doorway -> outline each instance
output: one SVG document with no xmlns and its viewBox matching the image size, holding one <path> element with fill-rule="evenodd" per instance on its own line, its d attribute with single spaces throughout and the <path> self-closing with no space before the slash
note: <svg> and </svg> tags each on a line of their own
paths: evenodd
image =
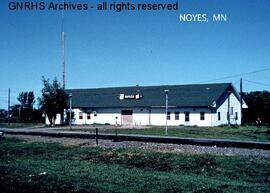
<svg viewBox="0 0 270 193">
<path fill-rule="evenodd" d="M 131 110 L 122 110 L 121 113 L 122 121 L 122 125 L 133 125 L 133 111 Z"/>
</svg>

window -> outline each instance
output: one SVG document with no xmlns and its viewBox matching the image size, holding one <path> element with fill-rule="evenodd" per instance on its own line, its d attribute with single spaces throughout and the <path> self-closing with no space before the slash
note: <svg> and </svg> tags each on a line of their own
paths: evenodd
<svg viewBox="0 0 270 193">
<path fill-rule="evenodd" d="M 218 112 L 218 120 L 221 120 L 221 114 L 222 113 Z"/>
<path fill-rule="evenodd" d="M 91 113 L 89 112 L 87 112 L 87 118 L 88 120 L 91 119 Z"/>
<path fill-rule="evenodd" d="M 238 112 L 235 112 L 235 120 L 238 120 Z"/>
<path fill-rule="evenodd" d="M 205 112 L 200 112 L 200 120 L 205 120 Z"/>
<path fill-rule="evenodd" d="M 179 112 L 175 112 L 175 120 L 179 120 Z"/>
<path fill-rule="evenodd" d="M 97 112 L 95 111 L 93 112 L 95 117 L 97 116 Z"/>
<path fill-rule="evenodd" d="M 170 120 L 170 114 L 172 113 L 168 112 L 167 113 L 167 120 Z"/>
<path fill-rule="evenodd" d="M 190 118 L 189 117 L 189 112 L 185 112 L 185 122 L 189 122 Z"/>
<path fill-rule="evenodd" d="M 79 112 L 79 119 L 83 119 L 83 112 Z"/>
</svg>

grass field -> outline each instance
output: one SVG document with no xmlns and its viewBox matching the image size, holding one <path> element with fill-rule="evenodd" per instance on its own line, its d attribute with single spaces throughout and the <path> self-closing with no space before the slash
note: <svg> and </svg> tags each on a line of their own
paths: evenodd
<svg viewBox="0 0 270 193">
<path fill-rule="evenodd" d="M 266 127 L 259 128 L 252 126 L 242 126 L 237 128 L 229 127 L 168 127 L 168 135 L 171 136 L 183 137 L 206 138 L 213 138 L 232 139 L 240 140 L 263 141 L 270 141 L 270 129 Z M 152 135 L 158 135 L 165 136 L 165 127 L 150 127 L 152 128 L 140 129 L 125 129 L 121 128 L 117 130 L 119 134 L 131 134 Z M 115 129 L 103 128 L 101 126 L 97 126 L 100 133 L 115 133 Z M 74 127 L 73 130 L 80 131 L 95 132 L 95 129 L 91 128 L 78 128 Z"/>
<path fill-rule="evenodd" d="M 236 128 L 234 127 L 192 127 L 194 126 L 186 127 L 182 126 L 174 127 L 170 126 L 168 129 L 168 136 L 184 137 L 199 138 L 211 138 L 228 139 L 239 140 L 262 141 L 270 141 L 270 128 L 265 126 L 260 128 L 253 126 L 241 126 Z M 165 136 L 165 127 L 152 126 L 148 126 L 145 128 L 118 128 L 117 130 L 118 134 L 129 134 L 150 135 L 154 135 Z M 55 129 L 69 131 L 81 131 L 95 133 L 95 128 L 98 128 L 100 133 L 114 134 L 116 130 L 114 126 L 102 125 L 93 125 L 89 126 L 85 125 L 83 126 L 72 126 L 72 129 L 69 129 L 69 126 L 56 126 Z M 0 129 L 3 128 L 41 128 L 46 126 L 40 123 L 41 124 L 29 123 L 12 123 L 9 125 L 6 123 L 0 123 Z"/>
<path fill-rule="evenodd" d="M 4 128 L 26 128 L 39 127 L 43 127 L 46 125 L 42 123 L 9 123 L 11 124 L 5 123 L 0 123 L 0 129 L 1 127 Z"/>
<path fill-rule="evenodd" d="M 268 158 L 203 155 L 194 155 L 152 152 L 130 149 L 103 149 L 96 147 L 62 146 L 58 144 L 35 143 L 31 143 L 14 139 L 3 139 L 0 139 L 0 189 L 2 193 L 9 192 L 19 193 L 38 192 L 85 192 L 124 193 L 151 192 L 149 193 L 162 192 L 166 193 L 175 192 L 250 192 L 255 193 L 266 192 L 270 192 L 270 159 Z"/>
</svg>

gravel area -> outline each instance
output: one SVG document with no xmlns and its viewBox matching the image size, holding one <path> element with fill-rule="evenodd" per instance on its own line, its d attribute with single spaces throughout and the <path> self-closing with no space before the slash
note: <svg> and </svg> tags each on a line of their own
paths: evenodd
<svg viewBox="0 0 270 193">
<path fill-rule="evenodd" d="M 213 154 L 231 156 L 248 156 L 263 157 L 270 158 L 270 151 L 268 150 L 251 149 L 239 148 L 230 148 L 232 147 L 227 148 L 211 146 L 184 145 L 178 144 L 165 144 L 157 143 L 137 142 L 125 141 L 117 142 L 113 142 L 110 140 L 99 140 L 99 147 L 108 148 L 135 148 L 154 151 L 163 152 L 188 153 L 186 154 Z M 10 138 L 17 138 L 25 140 L 31 142 L 41 142 L 60 143 L 67 146 L 72 145 L 89 146 L 93 147 L 96 146 L 95 140 L 93 139 L 66 138 L 62 137 L 63 138 L 51 137 L 38 136 L 24 135 L 14 135 L 6 134 L 5 137 Z"/>
</svg>

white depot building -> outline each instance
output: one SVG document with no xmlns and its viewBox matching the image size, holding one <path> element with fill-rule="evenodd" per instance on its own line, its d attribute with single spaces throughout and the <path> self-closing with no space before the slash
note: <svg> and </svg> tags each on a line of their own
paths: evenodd
<svg viewBox="0 0 270 193">
<path fill-rule="evenodd" d="M 111 88 L 77 89 L 69 89 L 65 91 L 72 96 L 72 110 L 74 114 L 72 124 L 78 125 L 97 124 L 107 124 L 116 125 L 114 124 L 135 126 L 144 125 L 166 125 L 177 126 L 181 125 L 190 126 L 216 126 L 226 124 L 241 124 L 241 108 L 240 96 L 234 86 L 230 83 L 217 83 L 213 84 L 202 84 L 180 85 L 150 86 L 119 87 Z M 167 96 L 167 106 L 166 103 L 166 94 Z M 243 108 L 247 107 L 244 103 Z"/>
</svg>

